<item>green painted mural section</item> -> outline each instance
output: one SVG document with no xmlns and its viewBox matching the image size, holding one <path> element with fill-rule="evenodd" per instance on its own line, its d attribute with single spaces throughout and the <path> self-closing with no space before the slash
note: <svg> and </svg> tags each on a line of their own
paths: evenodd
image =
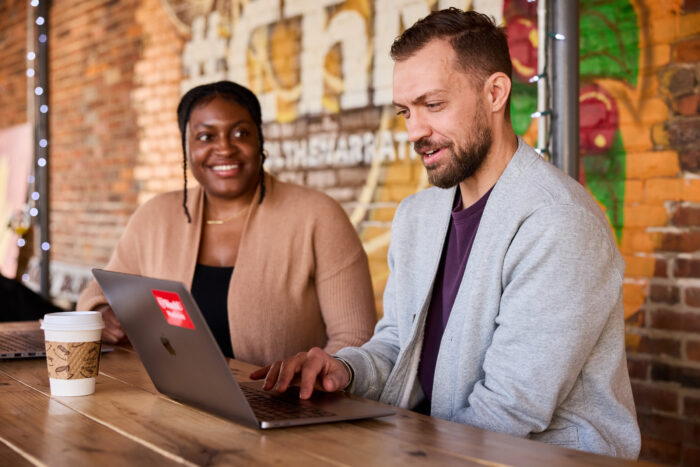
<svg viewBox="0 0 700 467">
<path fill-rule="evenodd" d="M 605 207 L 607 216 L 619 242 L 621 238 L 622 228 L 624 224 L 624 203 L 626 171 L 626 152 L 619 129 L 610 148 L 606 153 L 599 155 L 590 155 L 582 158 L 582 163 L 586 178 L 586 185 L 600 203 Z"/>
<path fill-rule="evenodd" d="M 585 0 L 580 2 L 580 80 L 582 86 L 598 78 L 611 78 L 623 81 L 632 87 L 637 85 L 639 66 L 639 29 L 637 13 L 630 1 L 602 1 Z M 586 184 L 593 195 L 606 209 L 606 213 L 616 235 L 617 241 L 620 242 L 624 223 L 624 209 L 626 169 L 626 152 L 619 129 L 611 146 L 604 154 L 594 156 L 581 153 Z M 600 163 L 601 159 L 605 159 L 607 163 Z"/>
<path fill-rule="evenodd" d="M 639 61 L 639 35 L 638 20 L 636 12 L 629 1 L 584 1 L 580 1 L 580 74 L 582 79 L 591 79 L 597 77 L 611 78 L 625 81 L 633 87 L 637 84 Z"/>
</svg>

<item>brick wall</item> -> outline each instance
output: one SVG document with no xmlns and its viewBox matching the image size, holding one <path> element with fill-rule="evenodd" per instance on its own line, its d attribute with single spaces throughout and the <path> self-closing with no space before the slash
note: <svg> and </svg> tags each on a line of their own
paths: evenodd
<svg viewBox="0 0 700 467">
<path fill-rule="evenodd" d="M 700 63 L 700 3 L 696 0 L 661 2 L 653 0 L 585 0 L 581 3 L 582 53 L 581 69 L 582 179 L 608 217 L 627 265 L 624 292 L 629 368 L 643 436 L 642 458 L 675 465 L 689 465 L 700 457 L 700 161 L 698 155 Z M 192 1 L 190 10 L 167 10 L 168 1 L 53 0 L 50 18 L 52 259 L 58 276 L 59 289 L 74 292 L 81 284 L 79 271 L 106 261 L 131 212 L 153 194 L 182 187 L 181 152 L 175 112 L 183 84 L 208 64 L 184 65 L 183 55 L 197 33 L 191 27 L 192 18 L 210 13 L 196 10 Z M 269 154 L 268 169 L 284 179 L 322 189 L 342 203 L 356 226 L 368 254 L 378 305 L 387 277 L 386 257 L 390 222 L 398 201 L 426 186 L 425 171 L 405 143 L 405 127 L 384 104 L 371 103 L 385 84 L 372 73 L 380 67 L 370 54 L 382 45 L 370 42 L 391 29 L 391 23 L 375 25 L 375 3 L 349 0 L 327 10 L 328 19 L 354 11 L 347 19 L 364 21 L 368 44 L 369 104 L 357 107 L 343 100 L 343 55 L 353 51 L 331 46 L 324 60 L 322 115 L 300 112 L 302 54 L 324 40 L 305 41 L 301 17 L 282 18 L 252 32 L 244 54 L 247 84 L 266 101 L 265 135 Z M 0 3 L 0 129 L 26 120 L 25 53 L 26 2 L 12 0 Z M 504 1 L 500 12 L 509 29 L 516 66 L 513 101 L 514 125 L 533 144 L 537 125 L 529 117 L 537 93 L 527 80 L 534 67 L 535 5 L 524 1 Z M 222 37 L 226 43 L 237 33 L 231 24 L 242 11 L 223 9 L 213 42 L 194 50 L 214 50 Z M 315 147 L 320 154 L 333 154 L 334 161 L 309 158 Z M 222 61 L 241 63 L 226 56 L 212 59 L 217 74 Z M 206 22 L 199 40 L 206 40 Z"/>
<path fill-rule="evenodd" d="M 27 122 L 27 82 L 26 71 L 27 67 L 26 56 L 27 28 L 27 7 L 26 2 L 14 0 L 0 2 L 0 51 L 0 101 L 0 128 L 6 128 Z"/>
<path fill-rule="evenodd" d="M 139 148 L 139 140 L 131 94 L 135 88 L 134 65 L 141 56 L 143 36 L 134 16 L 140 1 L 91 0 L 87 1 L 53 0 L 49 16 L 50 84 L 50 167 L 52 260 L 86 264 L 103 264 L 110 254 L 129 216 L 137 206 L 138 190 L 133 171 Z"/>
<path fill-rule="evenodd" d="M 700 72 L 700 2 L 686 1 L 674 16 L 661 12 L 660 19 L 668 28 L 664 37 L 649 46 L 658 53 L 663 47 L 664 58 L 645 71 L 659 84 L 649 89 L 649 99 L 659 99 L 665 104 L 656 112 L 662 116 L 650 129 L 651 151 L 640 157 L 629 181 L 636 210 L 627 221 L 634 234 L 630 241 L 620 246 L 627 254 L 627 275 L 640 280 L 634 285 L 636 295 L 647 294 L 642 306 L 628 318 L 628 358 L 639 422 L 643 437 L 642 458 L 671 464 L 696 465 L 700 455 L 700 192 L 698 144 L 700 140 L 699 94 Z"/>
</svg>

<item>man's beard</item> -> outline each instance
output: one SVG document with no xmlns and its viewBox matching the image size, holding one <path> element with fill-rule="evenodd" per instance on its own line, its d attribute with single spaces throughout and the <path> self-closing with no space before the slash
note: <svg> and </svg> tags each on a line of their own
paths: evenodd
<svg viewBox="0 0 700 467">
<path fill-rule="evenodd" d="M 484 162 L 492 144 L 492 135 L 491 128 L 487 126 L 481 112 L 478 112 L 474 120 L 474 129 L 471 137 L 465 146 L 458 147 L 456 152 L 454 144 L 445 145 L 438 140 L 437 144 L 428 140 L 420 140 L 415 143 L 415 148 L 428 147 L 443 147 L 451 153 L 441 158 L 445 160 L 442 164 L 431 167 L 426 167 L 428 179 L 431 184 L 441 188 L 450 188 L 457 185 L 462 181 L 474 175 Z"/>
</svg>

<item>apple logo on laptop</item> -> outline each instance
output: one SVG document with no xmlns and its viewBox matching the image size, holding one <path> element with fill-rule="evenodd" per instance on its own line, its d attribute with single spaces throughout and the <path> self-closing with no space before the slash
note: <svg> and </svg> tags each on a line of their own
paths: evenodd
<svg viewBox="0 0 700 467">
<path fill-rule="evenodd" d="M 176 355 L 175 349 L 172 346 L 167 338 L 161 335 L 160 340 L 162 344 L 171 355 Z"/>
</svg>

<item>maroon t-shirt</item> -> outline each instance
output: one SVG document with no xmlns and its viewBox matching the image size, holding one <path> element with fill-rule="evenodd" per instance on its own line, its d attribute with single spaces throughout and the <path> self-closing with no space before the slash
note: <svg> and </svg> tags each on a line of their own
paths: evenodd
<svg viewBox="0 0 700 467">
<path fill-rule="evenodd" d="M 460 287 L 467 262 L 480 221 L 485 206 L 492 189 L 470 207 L 462 210 L 462 199 L 458 188 L 447 235 L 447 241 L 443 249 L 441 260 L 436 276 L 427 318 L 423 345 L 418 372 L 420 384 L 427 398 L 425 402 L 420 404 L 424 411 L 429 412 L 430 402 L 432 398 L 435 367 L 441 341 L 447 323 L 458 291 Z"/>
</svg>

